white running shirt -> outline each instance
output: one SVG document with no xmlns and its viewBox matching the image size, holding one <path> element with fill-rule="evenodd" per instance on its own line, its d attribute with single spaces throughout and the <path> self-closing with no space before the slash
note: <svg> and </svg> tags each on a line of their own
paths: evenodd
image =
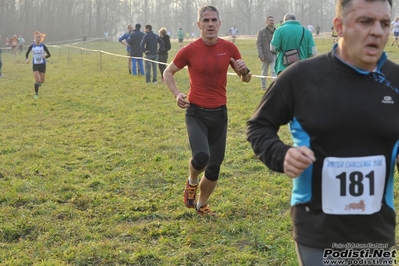
<svg viewBox="0 0 399 266">
<path fill-rule="evenodd" d="M 393 21 L 391 24 L 391 25 L 393 28 L 393 32 L 399 32 L 399 21 L 395 22 L 397 21 Z"/>
</svg>

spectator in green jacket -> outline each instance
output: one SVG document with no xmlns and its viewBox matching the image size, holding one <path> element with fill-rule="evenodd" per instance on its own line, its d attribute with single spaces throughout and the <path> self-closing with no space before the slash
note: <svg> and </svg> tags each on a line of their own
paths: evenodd
<svg viewBox="0 0 399 266">
<path fill-rule="evenodd" d="M 276 30 L 272 38 L 270 50 L 276 52 L 277 54 L 275 66 L 275 71 L 277 75 L 281 73 L 288 65 L 283 62 L 284 53 L 290 50 L 295 49 L 299 51 L 299 55 L 300 60 L 306 59 L 316 55 L 317 52 L 312 34 L 309 30 L 304 28 L 296 18 L 295 14 L 289 13 L 284 16 L 284 21 L 283 25 Z"/>
</svg>

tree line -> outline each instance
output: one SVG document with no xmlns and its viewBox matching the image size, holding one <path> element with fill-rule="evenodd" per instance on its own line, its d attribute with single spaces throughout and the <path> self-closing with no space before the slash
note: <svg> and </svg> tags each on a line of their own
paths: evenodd
<svg viewBox="0 0 399 266">
<path fill-rule="evenodd" d="M 335 0 L 237 0 L 89 0 L 0 0 L 0 33 L 3 45 L 5 37 L 10 37 L 14 34 L 21 35 L 29 42 L 30 35 L 33 41 L 33 32 L 37 30 L 46 34 L 46 42 L 53 42 L 67 40 L 78 39 L 84 36 L 91 37 L 102 37 L 106 31 L 110 37 L 115 39 L 126 31 L 126 25 L 130 23 L 152 24 L 154 31 L 164 26 L 172 31 L 172 38 L 176 38 L 177 29 L 181 28 L 186 32 L 193 32 L 197 37 L 199 32 L 196 26 L 197 12 L 202 5 L 215 5 L 220 9 L 222 24 L 220 31 L 221 35 L 227 34 L 230 28 L 234 25 L 239 29 L 239 35 L 254 35 L 265 26 L 266 16 L 273 15 L 277 24 L 283 18 L 284 14 L 291 12 L 295 13 L 299 21 L 305 26 L 311 23 L 315 28 L 318 24 L 322 31 L 329 31 L 332 25 L 332 21 L 335 14 Z M 394 5 L 392 17 L 399 13 L 398 7 Z"/>
</svg>

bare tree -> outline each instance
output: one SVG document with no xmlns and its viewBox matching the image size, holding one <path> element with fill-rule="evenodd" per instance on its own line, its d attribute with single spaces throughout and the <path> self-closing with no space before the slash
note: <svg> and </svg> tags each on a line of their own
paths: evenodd
<svg viewBox="0 0 399 266">
<path fill-rule="evenodd" d="M 302 24 L 306 25 L 310 23 L 321 26 L 322 31 L 329 31 L 335 14 L 335 0 L 270 0 L 266 1 L 262 0 L 117 0 L 0 0 L 0 33 L 4 44 L 4 38 L 17 34 L 23 34 L 29 40 L 36 29 L 47 34 L 46 41 L 57 41 L 81 38 L 83 34 L 89 37 L 101 37 L 105 31 L 115 37 L 123 32 L 127 23 L 151 24 L 155 30 L 161 27 L 170 28 L 175 34 L 180 26 L 187 32 L 198 32 L 196 24 L 198 9 L 204 5 L 214 5 L 218 7 L 221 13 L 222 26 L 220 34 L 225 34 L 232 25 L 236 24 L 240 34 L 245 34 L 255 35 L 260 28 L 264 27 L 264 22 L 267 15 L 273 15 L 278 23 L 287 12 L 294 12 Z M 392 10 L 392 16 L 399 15 L 399 6 L 395 3 Z"/>
</svg>

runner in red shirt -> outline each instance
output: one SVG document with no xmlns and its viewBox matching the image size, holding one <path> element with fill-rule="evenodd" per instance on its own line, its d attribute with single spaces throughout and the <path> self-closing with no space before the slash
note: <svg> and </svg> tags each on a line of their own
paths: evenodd
<svg viewBox="0 0 399 266">
<path fill-rule="evenodd" d="M 224 159 L 227 133 L 227 122 L 226 93 L 227 73 L 229 64 L 243 81 L 248 83 L 251 79 L 251 73 L 242 59 L 240 53 L 234 43 L 218 38 L 218 31 L 221 24 L 218 10 L 213 6 L 204 6 L 199 11 L 197 24 L 201 32 L 201 38 L 180 49 L 173 61 L 167 68 L 164 73 L 165 82 L 175 97 L 178 106 L 186 110 L 186 123 L 192 154 L 189 164 L 189 176 L 185 186 L 184 201 L 187 207 L 196 209 L 199 215 L 216 215 L 208 208 L 208 200 L 216 186 L 219 175 L 220 167 Z M 174 74 L 187 65 L 190 78 L 190 86 L 188 97 L 177 88 Z M 196 191 L 199 183 L 200 192 L 196 202 Z M 199 176 L 203 171 L 204 175 L 199 182 Z"/>
</svg>

